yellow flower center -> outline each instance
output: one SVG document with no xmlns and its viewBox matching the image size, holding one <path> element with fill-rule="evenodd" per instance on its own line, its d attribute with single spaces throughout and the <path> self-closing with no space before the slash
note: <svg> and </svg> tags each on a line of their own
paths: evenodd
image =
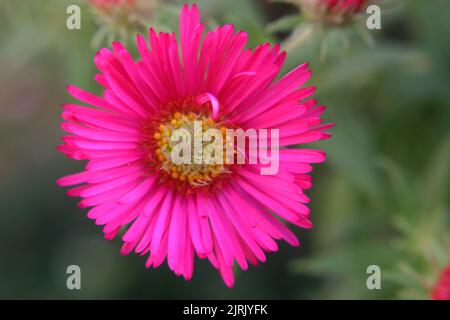
<svg viewBox="0 0 450 320">
<path fill-rule="evenodd" d="M 200 113 L 189 112 L 187 113 L 175 112 L 168 120 L 161 122 L 153 136 L 157 146 L 155 152 L 156 158 L 161 162 L 161 169 L 167 173 L 166 175 L 172 179 L 186 183 L 194 187 L 198 187 L 210 185 L 216 178 L 225 173 L 230 173 L 224 160 L 214 161 L 214 157 L 212 161 L 205 162 L 203 157 L 207 154 L 214 154 L 215 148 L 214 139 L 211 141 L 203 141 L 203 133 L 211 129 L 216 129 L 222 134 L 222 141 L 226 141 L 226 127 L 215 121 L 208 115 L 202 112 Z M 189 148 L 191 152 L 189 156 L 190 161 L 181 163 L 174 161 L 174 150 L 181 141 L 187 141 L 191 144 Z M 221 160 L 226 156 L 225 143 L 222 143 L 222 155 Z M 200 153 L 196 152 L 195 141 L 200 141 Z M 177 131 L 175 140 L 173 135 Z M 200 126 L 201 130 L 197 130 Z"/>
</svg>

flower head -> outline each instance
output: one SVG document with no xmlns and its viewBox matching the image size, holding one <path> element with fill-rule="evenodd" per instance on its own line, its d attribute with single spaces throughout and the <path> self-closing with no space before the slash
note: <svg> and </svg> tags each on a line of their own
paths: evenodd
<svg viewBox="0 0 450 320">
<path fill-rule="evenodd" d="M 370 0 L 300 0 L 300 6 L 304 13 L 312 19 L 317 20 L 330 25 L 342 25 L 351 21 L 355 15 L 361 13 L 368 4 L 369 4 Z"/>
<path fill-rule="evenodd" d="M 146 29 L 148 21 L 155 20 L 156 9 L 158 6 L 158 0 L 89 0 L 89 6 L 93 9 L 99 29 L 95 34 L 93 38 L 93 43 L 94 47 L 98 48 L 104 39 L 113 39 L 118 37 L 125 42 L 129 37 Z"/>
<path fill-rule="evenodd" d="M 119 9 L 125 9 L 129 8 L 133 6 L 135 2 L 135 0 L 89 0 L 89 4 L 97 10 L 104 13 L 110 13 L 114 10 Z"/>
<path fill-rule="evenodd" d="M 120 25 L 125 26 L 128 24 L 136 23 L 135 19 L 136 14 L 142 9 L 142 3 L 146 3 L 145 0 L 89 0 L 89 5 L 93 10 L 99 17 L 100 22 L 103 24 Z M 149 0 L 152 5 L 154 5 L 155 0 Z M 147 14 L 147 10 L 146 10 L 140 14 Z M 152 7 L 148 6 L 149 7 L 145 9 L 151 9 Z"/>
<path fill-rule="evenodd" d="M 283 219 L 297 226 L 310 229 L 308 198 L 303 191 L 311 187 L 311 164 L 323 162 L 326 155 L 320 151 L 287 147 L 328 138 L 326 130 L 331 125 L 323 125 L 320 117 L 325 108 L 312 99 L 313 87 L 301 88 L 311 75 L 306 64 L 299 66 L 278 81 L 276 79 L 286 55 L 279 46 L 261 45 L 254 50 L 246 49 L 247 33 L 235 31 L 232 25 L 226 25 L 204 34 L 197 7 L 184 5 L 180 19 L 180 45 L 174 34 L 149 32 L 150 49 L 144 36 L 136 36 L 140 59 L 135 61 L 122 44 L 114 42 L 111 49 L 101 49 L 95 57 L 95 63 L 100 72 L 95 78 L 104 89 L 102 98 L 73 86 L 68 86 L 68 93 L 90 107 L 73 104 L 64 104 L 62 129 L 70 134 L 62 138 L 64 144 L 57 148 L 71 158 L 88 161 L 85 171 L 58 179 L 60 186 L 80 185 L 68 191 L 69 195 L 84 198 L 78 205 L 83 208 L 89 207 L 88 216 L 102 226 L 106 239 L 112 239 L 122 230 L 127 229 L 122 236 L 122 254 L 134 252 L 148 256 L 146 266 L 159 267 L 166 258 L 171 270 L 188 280 L 192 277 L 194 256 L 209 260 L 229 287 L 234 283 L 232 268 L 235 262 L 245 271 L 250 263 L 255 265 L 266 260 L 265 252 L 278 251 L 277 241 L 282 239 L 294 246 L 300 245 L 297 238 L 278 218 Z M 268 153 L 256 164 L 227 162 L 181 163 L 174 161 L 173 154 L 179 138 L 196 134 L 196 127 L 221 133 L 213 139 L 226 138 L 228 130 L 277 129 L 279 138 L 272 147 L 278 152 L 279 168 L 274 175 L 261 175 L 259 170 L 267 164 Z M 250 148 L 240 149 L 232 147 L 232 157 L 249 156 Z M 199 150 L 208 154 L 209 144 L 200 143 Z M 173 139 L 175 131 L 182 134 Z"/>
<path fill-rule="evenodd" d="M 446 267 L 446 268 L 441 274 L 439 279 L 431 293 L 431 298 L 434 300 L 450 300 L 450 265 Z"/>
</svg>

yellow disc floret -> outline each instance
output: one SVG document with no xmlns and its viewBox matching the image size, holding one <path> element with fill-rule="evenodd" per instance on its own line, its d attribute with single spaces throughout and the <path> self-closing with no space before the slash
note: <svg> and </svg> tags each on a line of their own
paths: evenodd
<svg viewBox="0 0 450 320">
<path fill-rule="evenodd" d="M 208 114 L 189 112 L 185 113 L 179 112 L 175 112 L 172 116 L 158 125 L 153 137 L 157 147 L 155 150 L 156 159 L 160 160 L 160 168 L 167 173 L 166 176 L 170 178 L 195 187 L 207 186 L 222 174 L 231 172 L 227 168 L 223 161 L 204 163 L 202 155 L 207 153 L 211 153 L 213 146 L 211 141 L 205 143 L 202 139 L 203 133 L 209 129 L 216 129 L 222 136 L 224 143 L 226 140 L 226 127 L 215 121 Z M 184 129 L 183 134 L 179 135 L 181 139 L 186 137 L 182 136 L 189 134 L 190 136 L 188 141 L 191 141 L 191 154 L 189 163 L 177 163 L 172 160 L 172 152 L 179 141 L 174 141 L 171 136 L 179 129 Z M 199 160 L 199 155 L 194 152 L 195 148 L 194 143 L 195 139 L 201 142 L 201 147 L 202 151 Z M 196 121 L 201 129 L 200 133 L 194 129 Z M 225 154 L 225 144 L 222 145 L 224 156 Z"/>
</svg>

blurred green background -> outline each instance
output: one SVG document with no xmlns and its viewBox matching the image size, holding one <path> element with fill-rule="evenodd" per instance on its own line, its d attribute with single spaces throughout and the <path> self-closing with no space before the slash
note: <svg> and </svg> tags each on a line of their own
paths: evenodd
<svg viewBox="0 0 450 320">
<path fill-rule="evenodd" d="M 328 152 L 328 161 L 313 172 L 314 186 L 308 193 L 311 197 L 313 230 L 294 230 L 303 243 L 299 249 L 281 243 L 279 252 L 270 255 L 267 262 L 246 272 L 236 271 L 236 286 L 232 289 L 226 288 L 216 271 L 204 261 L 197 261 L 193 281 L 187 282 L 174 276 L 165 265 L 157 270 L 147 270 L 144 265 L 145 259 L 137 255 L 120 256 L 120 240 L 104 241 L 100 228 L 86 218 L 84 211 L 76 207 L 77 200 L 66 196 L 64 190 L 56 186 L 55 181 L 59 177 L 82 169 L 83 163 L 67 159 L 55 149 L 60 137 L 60 103 L 73 101 L 64 90 L 69 83 L 99 94 L 100 87 L 94 83 L 95 34 L 98 29 L 98 19 L 83 1 L 51 0 L 0 0 L 0 298 L 52 298 L 75 299 L 83 298 L 292 299 L 369 299 L 426 298 L 441 269 L 450 262 L 449 218 L 450 108 L 450 2 L 445 0 L 426 1 L 412 0 L 400 1 L 382 12 L 382 30 L 368 32 L 376 44 L 369 46 L 354 30 L 320 31 L 290 50 L 285 70 L 306 61 L 311 63 L 313 77 L 308 84 L 317 86 L 316 98 L 328 107 L 325 119 L 334 123 L 333 138 L 314 145 Z M 208 27 L 228 22 L 248 32 L 251 46 L 268 41 L 272 43 L 289 41 L 291 25 L 277 26 L 275 20 L 300 13 L 295 5 L 270 1 L 206 0 L 197 2 Z M 178 27 L 177 15 L 182 1 L 159 1 L 162 6 L 148 23 L 176 31 Z M 66 287 L 66 267 L 73 264 L 80 265 L 82 274 L 82 290 L 69 291 Z M 66 9 L 69 4 L 79 4 L 82 10 L 82 30 L 68 30 Z M 382 290 L 368 290 L 366 268 L 373 264 L 380 266 L 382 273 Z M 340 45 L 343 34 L 348 41 L 348 45 Z M 97 35 L 97 42 L 108 41 Z"/>
</svg>

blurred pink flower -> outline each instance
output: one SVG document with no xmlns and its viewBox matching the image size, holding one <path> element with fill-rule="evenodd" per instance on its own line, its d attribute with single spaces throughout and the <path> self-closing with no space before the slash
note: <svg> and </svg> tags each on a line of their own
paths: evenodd
<svg viewBox="0 0 450 320">
<path fill-rule="evenodd" d="M 119 18 L 114 15 L 119 15 L 120 20 L 124 20 L 128 16 L 129 12 L 135 4 L 135 0 L 89 0 L 89 4 L 94 10 L 96 12 L 104 16 L 109 17 L 109 19 L 114 18 L 115 21 Z M 125 17 L 120 17 L 123 15 Z"/>
<path fill-rule="evenodd" d="M 309 16 L 314 19 L 333 25 L 340 25 L 348 22 L 357 14 L 362 12 L 373 0 L 300 0 L 300 4 L 301 8 L 307 16 Z"/>
<path fill-rule="evenodd" d="M 450 264 L 442 273 L 437 283 L 431 293 L 431 298 L 434 300 L 450 300 Z"/>
<path fill-rule="evenodd" d="M 63 130 L 71 134 L 62 138 L 64 144 L 57 148 L 71 158 L 88 161 L 85 171 L 67 176 L 58 180 L 60 186 L 80 185 L 68 191 L 68 195 L 82 197 L 79 207 L 91 207 L 87 216 L 103 226 L 105 237 L 112 240 L 122 228 L 129 226 L 123 237 L 122 255 L 133 252 L 148 256 L 146 266 L 159 267 L 167 257 L 169 268 L 187 280 L 192 277 L 194 256 L 208 260 L 220 273 L 227 286 L 234 286 L 233 267 L 235 261 L 244 270 L 266 260 L 265 252 L 278 251 L 277 240 L 282 239 L 294 246 L 300 245 L 297 238 L 278 218 L 283 219 L 299 227 L 310 228 L 308 198 L 303 191 L 311 187 L 311 164 L 325 161 L 324 152 L 307 149 L 290 149 L 286 147 L 329 138 L 329 134 L 324 131 L 332 125 L 322 124 L 321 116 L 325 109 L 310 98 L 315 87 L 300 88 L 312 74 L 304 63 L 276 82 L 286 55 L 278 45 L 263 44 L 253 50 L 245 48 L 248 34 L 235 31 L 232 25 L 218 27 L 202 39 L 203 29 L 197 7 L 184 5 L 180 19 L 180 48 L 174 34 L 149 32 L 150 50 L 144 36 L 137 36 L 137 46 L 141 59 L 136 62 L 122 44 L 114 42 L 112 51 L 102 48 L 95 57 L 95 63 L 100 72 L 94 77 L 104 89 L 102 98 L 72 86 L 66 87 L 71 95 L 92 108 L 69 103 L 63 106 Z M 230 128 L 279 128 L 279 172 L 272 176 L 259 175 L 260 164 L 175 165 L 168 155 L 168 135 L 177 127 L 191 128 L 193 120 L 201 120 L 207 128 L 225 129 Z"/>
<path fill-rule="evenodd" d="M 89 4 L 95 8 L 100 11 L 108 11 L 114 8 L 131 6 L 134 4 L 135 0 L 89 0 Z"/>
<path fill-rule="evenodd" d="M 367 4 L 370 1 L 366 0 L 319 0 L 320 2 L 324 4 L 329 12 L 333 12 L 338 13 L 336 12 L 356 13 L 360 12 L 363 8 L 363 6 Z"/>
<path fill-rule="evenodd" d="M 89 0 L 89 2 L 90 4 L 95 6 L 108 5 L 122 5 L 124 4 L 129 5 L 133 4 L 135 0 Z"/>
<path fill-rule="evenodd" d="M 125 42 L 147 29 L 150 22 L 154 24 L 156 23 L 157 12 L 161 11 L 160 0 L 89 0 L 89 4 L 93 11 L 96 22 L 99 27 L 92 40 L 93 47 L 98 49 L 105 40 L 108 44 L 114 39 L 119 39 Z"/>
</svg>

